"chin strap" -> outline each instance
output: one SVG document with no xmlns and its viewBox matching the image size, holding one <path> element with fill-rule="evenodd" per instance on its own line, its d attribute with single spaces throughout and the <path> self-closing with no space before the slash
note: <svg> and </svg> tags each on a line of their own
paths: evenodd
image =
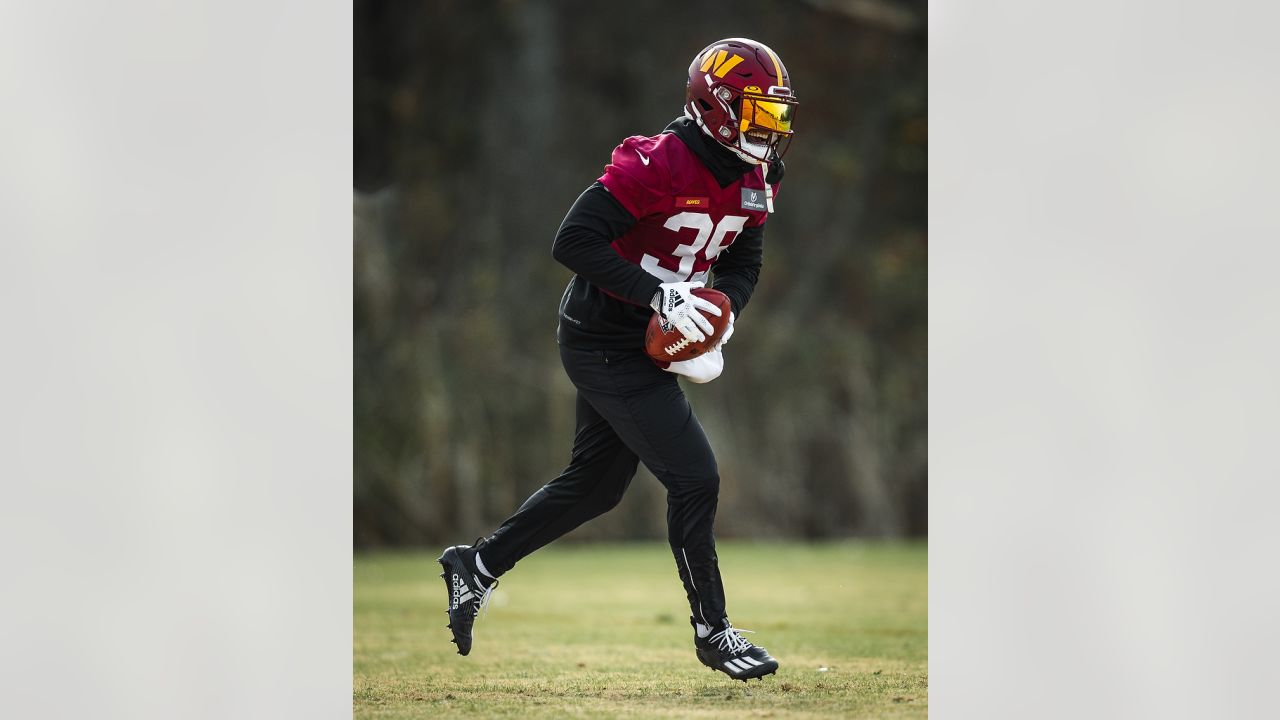
<svg viewBox="0 0 1280 720">
<path fill-rule="evenodd" d="M 764 178 L 766 197 L 766 204 L 767 212 L 771 214 L 774 212 L 772 185 L 768 182 L 769 164 L 767 163 L 762 166 L 762 177 Z"/>
<path fill-rule="evenodd" d="M 772 214 L 774 211 L 772 186 L 768 179 L 773 162 L 779 162 L 776 156 L 766 150 L 766 157 L 773 156 L 773 160 L 761 160 L 757 157 L 753 156 L 746 152 L 741 146 L 747 143 L 740 134 L 738 141 L 739 147 L 734 151 L 744 160 L 757 164 L 761 169 L 761 174 L 765 185 L 766 203 L 767 213 Z"/>
</svg>

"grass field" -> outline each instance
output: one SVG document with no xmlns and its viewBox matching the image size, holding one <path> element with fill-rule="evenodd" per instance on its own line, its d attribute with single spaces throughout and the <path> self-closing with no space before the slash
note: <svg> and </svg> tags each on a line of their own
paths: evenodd
<svg viewBox="0 0 1280 720">
<path fill-rule="evenodd" d="M 702 667 L 693 654 L 687 604 L 667 545 L 553 545 L 528 558 L 503 579 L 487 613 L 477 621 L 474 647 L 469 657 L 456 656 L 446 625 L 446 597 L 434 553 L 357 554 L 354 569 L 354 712 L 356 718 L 563 717 L 755 718 L 846 717 L 927 717 L 927 547 L 923 544 L 763 544 L 720 542 L 720 561 L 734 625 L 758 631 L 746 637 L 766 647 L 782 664 L 777 674 L 745 685 Z"/>
</svg>

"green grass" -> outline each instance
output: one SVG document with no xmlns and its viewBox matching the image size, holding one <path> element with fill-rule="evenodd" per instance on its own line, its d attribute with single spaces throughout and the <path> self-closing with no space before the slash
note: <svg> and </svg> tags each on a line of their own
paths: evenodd
<svg viewBox="0 0 1280 720">
<path fill-rule="evenodd" d="M 776 675 L 746 684 L 709 671 L 694 658 L 686 600 L 666 545 L 555 545 L 534 554 L 503 578 L 486 616 L 479 618 L 471 656 L 456 656 L 445 622 L 446 594 L 434 553 L 357 554 L 354 569 L 354 710 L 356 718 L 518 717 L 522 718 L 609 717 L 731 718 L 870 717 L 927 717 L 927 547 L 923 544 L 842 543 L 817 545 L 720 542 L 719 555 L 733 623 L 758 632 L 746 637 L 766 647 L 782 664 Z"/>
</svg>

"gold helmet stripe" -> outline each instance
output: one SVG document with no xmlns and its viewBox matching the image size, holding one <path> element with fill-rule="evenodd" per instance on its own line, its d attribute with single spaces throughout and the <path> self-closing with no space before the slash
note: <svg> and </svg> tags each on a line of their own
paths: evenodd
<svg viewBox="0 0 1280 720">
<path fill-rule="evenodd" d="M 778 58 L 772 50 L 766 46 L 762 45 L 768 54 L 774 66 L 776 78 L 777 78 L 776 85 L 780 86 L 784 86 L 781 70 L 781 66 Z"/>
</svg>

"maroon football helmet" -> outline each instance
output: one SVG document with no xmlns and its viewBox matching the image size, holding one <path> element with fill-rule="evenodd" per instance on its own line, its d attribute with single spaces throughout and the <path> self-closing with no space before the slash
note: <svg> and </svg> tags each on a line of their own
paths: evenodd
<svg viewBox="0 0 1280 720">
<path fill-rule="evenodd" d="M 711 44 L 697 54 L 690 66 L 686 93 L 685 114 L 696 122 L 710 136 L 748 162 L 759 164 L 781 157 L 789 146 L 793 134 L 792 121 L 798 102 L 792 92 L 788 73 L 776 53 L 762 43 L 743 38 L 728 38 Z"/>
</svg>

